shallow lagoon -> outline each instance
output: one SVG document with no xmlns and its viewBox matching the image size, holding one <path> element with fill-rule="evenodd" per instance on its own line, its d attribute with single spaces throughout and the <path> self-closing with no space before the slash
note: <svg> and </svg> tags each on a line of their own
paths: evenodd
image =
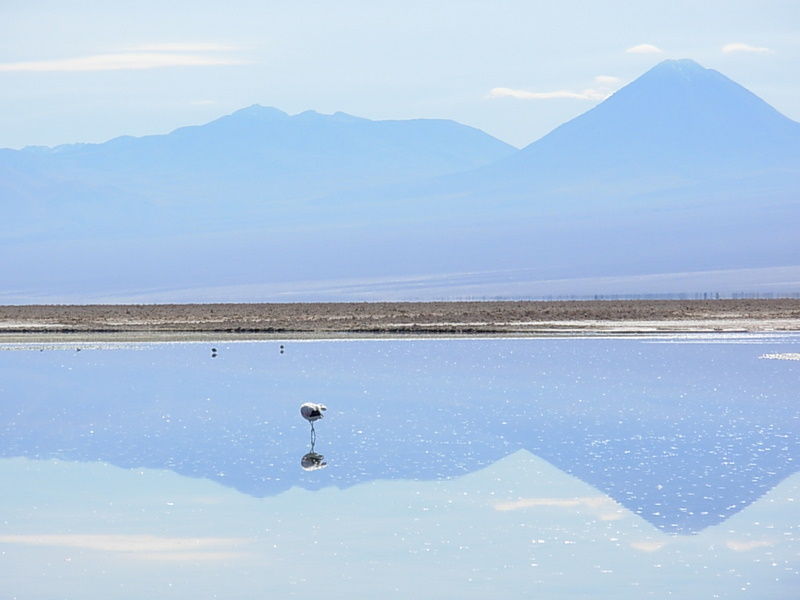
<svg viewBox="0 0 800 600">
<path fill-rule="evenodd" d="M 297 596 L 435 598 L 796 598 L 800 572 L 800 335 L 751 334 L 610 338 L 210 343 L 6 345 L 0 353 L 0 475 L 3 481 L 0 557 L 4 597 L 27 599 L 253 598 Z M 315 449 L 326 467 L 307 471 L 300 466 L 312 443 L 310 425 L 298 414 L 301 403 L 326 403 L 325 418 L 315 424 Z"/>
</svg>

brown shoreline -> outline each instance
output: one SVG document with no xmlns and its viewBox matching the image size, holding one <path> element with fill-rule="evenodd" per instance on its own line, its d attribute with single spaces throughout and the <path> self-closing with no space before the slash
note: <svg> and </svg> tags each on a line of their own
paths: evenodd
<svg viewBox="0 0 800 600">
<path fill-rule="evenodd" d="M 0 306 L 0 342 L 83 339 L 141 340 L 146 339 L 231 339 L 323 338 L 441 336 L 519 336 L 701 332 L 800 332 L 800 299 L 725 299 L 720 300 L 522 301 L 450 302 L 374 302 L 352 303 L 99 305 L 36 305 Z"/>
</svg>

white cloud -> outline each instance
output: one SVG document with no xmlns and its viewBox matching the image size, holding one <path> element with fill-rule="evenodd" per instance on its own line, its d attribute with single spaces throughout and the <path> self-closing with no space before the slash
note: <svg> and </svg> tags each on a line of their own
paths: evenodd
<svg viewBox="0 0 800 600">
<path fill-rule="evenodd" d="M 744 52 L 753 53 L 770 53 L 774 52 L 771 49 L 763 47 L 757 47 L 742 43 L 730 43 L 723 46 L 722 51 L 724 53 Z"/>
<path fill-rule="evenodd" d="M 201 559 L 212 560 L 233 557 L 235 553 L 220 550 L 246 542 L 246 540 L 234 538 L 181 538 L 146 535 L 49 534 L 43 535 L 0 535 L 0 543 L 79 548 L 107 552 L 132 553 L 145 558 L 161 560 L 196 560 Z"/>
<path fill-rule="evenodd" d="M 528 498 L 511 501 L 503 501 L 495 503 L 494 508 L 499 511 L 506 511 L 524 509 L 543 506 L 554 507 L 564 507 L 568 508 L 581 506 L 590 508 L 613 507 L 618 508 L 618 504 L 607 496 L 593 496 L 589 497 L 579 497 L 565 498 L 543 497 Z"/>
<path fill-rule="evenodd" d="M 487 96 L 490 98 L 500 98 L 509 97 L 524 100 L 572 99 L 592 101 L 601 101 L 610 96 L 613 91 L 612 89 L 620 82 L 619 78 L 611 76 L 595 76 L 594 81 L 596 87 L 585 89 L 582 91 L 560 90 L 544 92 L 535 92 L 504 87 L 497 87 L 492 89 Z"/>
<path fill-rule="evenodd" d="M 666 542 L 648 541 L 646 542 L 631 542 L 630 545 L 633 548 L 640 551 L 649 553 L 658 551 L 666 545 Z"/>
<path fill-rule="evenodd" d="M 490 98 L 512 97 L 518 99 L 562 99 L 567 98 L 571 99 L 592 100 L 604 100 L 609 94 L 596 90 L 588 89 L 581 92 L 575 92 L 566 90 L 562 90 L 549 92 L 533 92 L 502 87 L 492 88 L 489 94 Z"/>
<path fill-rule="evenodd" d="M 771 542 L 767 541 L 749 541 L 745 542 L 731 541 L 726 542 L 726 547 L 731 550 L 736 551 L 746 551 L 751 550 L 756 548 L 769 547 L 775 545 Z"/>
<path fill-rule="evenodd" d="M 498 502 L 494 504 L 494 509 L 503 512 L 507 511 L 545 507 L 553 507 L 567 509 L 585 509 L 594 514 L 596 518 L 602 521 L 612 521 L 624 518 L 623 509 L 613 500 L 607 496 L 594 496 L 592 497 L 558 498 L 549 498 L 545 497 L 520 499 L 514 501 Z"/>
<path fill-rule="evenodd" d="M 223 52 L 239 50 L 239 47 L 217 43 L 157 43 L 155 44 L 147 44 L 123 48 L 122 51 L 139 52 Z"/>
<path fill-rule="evenodd" d="M 642 44 L 629 48 L 625 51 L 626 53 L 639 54 L 659 54 L 664 52 L 661 49 L 653 45 L 649 44 Z"/>
<path fill-rule="evenodd" d="M 10 63 L 0 63 L 0 72 L 72 72 L 93 71 L 136 70 L 171 67 L 186 67 L 236 65 L 247 64 L 247 60 L 203 54 L 203 52 L 215 52 L 233 50 L 233 47 L 217 44 L 179 44 L 156 44 L 125 49 L 121 52 L 102 54 L 76 58 Z"/>
</svg>

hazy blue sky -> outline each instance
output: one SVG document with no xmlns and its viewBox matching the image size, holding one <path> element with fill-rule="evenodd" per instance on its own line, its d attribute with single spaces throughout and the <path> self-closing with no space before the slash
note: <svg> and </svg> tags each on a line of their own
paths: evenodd
<svg viewBox="0 0 800 600">
<path fill-rule="evenodd" d="M 146 0 L 111 2 L 95 0 L 3 0 L 0 10 L 0 147 L 103 141 L 124 134 L 166 133 L 180 126 L 203 123 L 253 103 L 274 106 L 292 114 L 310 109 L 325 113 L 340 111 L 373 119 L 447 118 L 471 125 L 518 146 L 526 145 L 592 105 L 666 58 L 692 58 L 731 77 L 795 120 L 800 120 L 800 4 L 795 0 L 560 0 L 426 0 L 384 1 Z"/>
</svg>

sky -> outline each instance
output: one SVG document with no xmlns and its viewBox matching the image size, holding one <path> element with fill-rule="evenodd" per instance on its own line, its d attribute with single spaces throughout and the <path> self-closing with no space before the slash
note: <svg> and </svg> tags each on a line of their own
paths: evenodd
<svg viewBox="0 0 800 600">
<path fill-rule="evenodd" d="M 385 1 L 146 0 L 110 2 L 95 0 L 1 0 L 0 5 L 0 148 L 85 142 L 97 143 L 123 135 L 162 134 L 186 125 L 199 125 L 253 104 L 276 107 L 292 115 L 309 109 L 328 114 L 339 111 L 371 119 L 445 118 L 473 126 L 520 148 L 587 110 L 664 59 L 691 58 L 730 77 L 794 120 L 800 120 L 800 9 L 797 0 L 559 0 L 425 0 Z"/>
</svg>

